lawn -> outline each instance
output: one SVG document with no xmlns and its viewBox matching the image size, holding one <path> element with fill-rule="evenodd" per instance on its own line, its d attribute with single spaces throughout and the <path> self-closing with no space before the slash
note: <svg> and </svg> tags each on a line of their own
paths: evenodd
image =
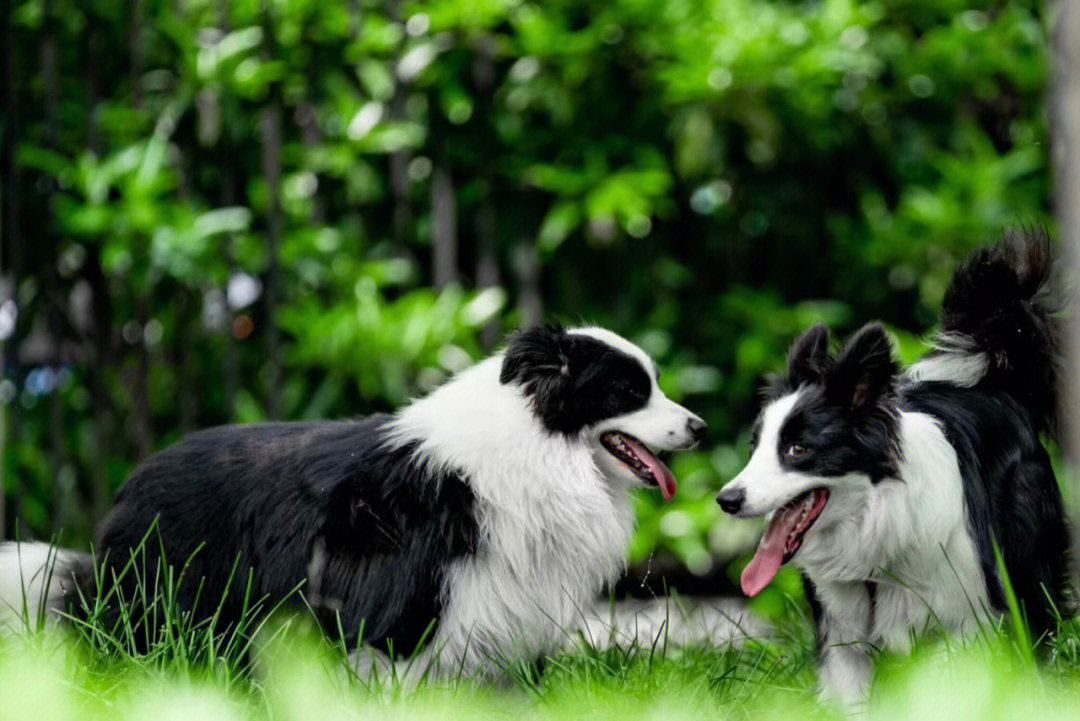
<svg viewBox="0 0 1080 721">
<path fill-rule="evenodd" d="M 799 602 L 793 600 L 777 619 L 771 637 L 721 645 L 676 646 L 664 634 L 614 646 L 578 638 L 568 650 L 538 666 L 513 666 L 495 683 L 461 677 L 402 684 L 388 677 L 361 680 L 351 671 L 343 652 L 298 616 L 248 628 L 251 645 L 239 644 L 240 636 L 212 632 L 209 624 L 189 625 L 165 608 L 149 645 L 133 653 L 137 625 L 125 620 L 109 629 L 99 620 L 0 639 L 0 718 L 5 719 L 294 719 L 561 719 L 746 719 L 839 718 L 843 715 L 816 702 L 812 627 Z M 1034 653 L 1005 627 L 988 627 L 965 644 L 944 638 L 918 644 L 910 657 L 880 657 L 869 719 L 1074 719 L 1080 706 L 1080 633 L 1075 625 L 1065 624 L 1055 639 Z"/>
</svg>

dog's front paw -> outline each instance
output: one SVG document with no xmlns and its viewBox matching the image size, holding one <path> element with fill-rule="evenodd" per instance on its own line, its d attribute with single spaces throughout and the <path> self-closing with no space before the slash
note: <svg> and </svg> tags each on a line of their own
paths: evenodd
<svg viewBox="0 0 1080 721">
<path fill-rule="evenodd" d="M 849 645 L 847 646 L 835 646 L 826 650 L 819 668 L 819 699 L 823 702 L 841 707 L 847 714 L 862 714 L 866 712 L 873 678 L 873 661 L 861 646 Z"/>
</svg>

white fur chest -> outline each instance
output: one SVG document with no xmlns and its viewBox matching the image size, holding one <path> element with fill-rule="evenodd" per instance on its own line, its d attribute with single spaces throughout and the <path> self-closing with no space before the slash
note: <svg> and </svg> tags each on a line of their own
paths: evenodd
<svg viewBox="0 0 1080 721">
<path fill-rule="evenodd" d="M 588 445 L 577 438 L 549 433 L 537 422 L 521 392 L 497 382 L 499 358 L 495 356 L 460 374 L 455 381 L 408 407 L 394 422 L 400 439 L 420 439 L 419 453 L 424 462 L 463 470 L 475 497 L 479 536 L 478 554 L 454 561 L 444 581 L 444 607 L 434 645 L 442 663 L 474 668 L 489 660 L 502 661 L 513 655 L 535 656 L 562 642 L 592 606 L 601 588 L 620 574 L 634 523 L 626 485 L 607 481 L 597 468 Z"/>
<path fill-rule="evenodd" d="M 467 667 L 494 655 L 501 661 L 516 655 L 531 657 L 550 650 L 564 642 L 594 604 L 600 589 L 619 575 L 632 529 L 632 517 L 627 499 L 616 499 L 604 493 L 605 498 L 572 497 L 561 503 L 546 500 L 535 503 L 535 512 L 523 516 L 483 502 L 480 511 L 482 540 L 478 555 L 455 562 L 448 575 L 446 589 L 448 596 L 437 639 L 444 659 L 464 659 Z"/>
<path fill-rule="evenodd" d="M 957 634 L 972 631 L 987 606 L 987 594 L 975 544 L 969 532 L 957 456 L 935 420 L 924 414 L 902 413 L 901 434 L 904 457 L 900 467 L 901 480 L 886 479 L 873 486 L 866 484 L 836 493 L 815 528 L 807 534 L 805 544 L 796 557 L 796 564 L 805 570 L 818 588 L 824 590 L 822 601 L 827 613 L 831 594 L 836 596 L 835 614 L 851 615 L 852 609 L 842 609 L 847 598 L 864 604 L 863 595 L 838 592 L 843 586 L 860 586 L 867 580 L 876 581 L 873 613 L 866 615 L 865 639 L 898 650 L 907 650 L 913 634 L 939 626 Z"/>
</svg>

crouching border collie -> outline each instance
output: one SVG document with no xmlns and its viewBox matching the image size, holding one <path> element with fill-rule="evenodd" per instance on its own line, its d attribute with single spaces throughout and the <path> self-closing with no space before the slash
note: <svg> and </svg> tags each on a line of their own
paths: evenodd
<svg viewBox="0 0 1080 721">
<path fill-rule="evenodd" d="M 95 574 L 90 556 L 41 544 L 7 544 L 0 549 L 0 605 L 30 611 L 71 609 L 76 592 L 94 597 L 93 578 L 121 576 L 152 524 L 157 524 L 137 563 L 150 570 L 163 557 L 184 570 L 176 599 L 198 619 L 216 616 L 219 627 L 238 623 L 245 606 L 260 601 L 266 609 L 299 589 L 304 599 L 344 640 L 407 656 L 427 640 L 441 667 L 458 672 L 498 671 L 492 663 L 535 658 L 557 647 L 603 588 L 619 574 L 633 526 L 628 488 L 635 485 L 657 486 L 666 500 L 676 493 L 676 479 L 654 452 L 690 448 L 705 435 L 704 421 L 667 398 L 657 385 L 657 367 L 641 349 L 611 332 L 596 328 L 541 327 L 516 333 L 504 351 L 460 373 L 439 388 L 393 415 L 351 421 L 225 426 L 196 433 L 143 463 L 131 476 L 99 530 L 97 557 L 105 573 Z M 125 600 L 139 597 L 121 581 Z"/>
<path fill-rule="evenodd" d="M 835 354 L 830 353 L 827 328 L 814 326 L 791 348 L 786 376 L 775 387 L 754 428 L 754 450 L 746 468 L 721 491 L 717 500 L 725 511 L 744 518 L 773 514 L 755 554 L 740 580 L 747 596 L 757 595 L 789 560 L 803 572 L 817 620 L 822 654 L 820 674 L 823 695 L 856 705 L 867 699 L 872 673 L 871 647 L 907 651 L 914 635 L 935 627 L 963 635 L 973 631 L 981 619 L 997 617 L 1007 608 L 1006 593 L 994 550 L 998 546 L 1014 593 L 1036 638 L 1054 630 L 1054 609 L 1065 614 L 1068 541 L 1060 491 L 1039 433 L 1050 429 L 1055 409 L 1056 333 L 1044 291 L 1051 269 L 1049 244 L 1043 235 L 1008 235 L 1000 245 L 978 251 L 958 270 L 946 292 L 936 350 L 901 374 L 886 332 L 877 323 L 864 326 Z"/>
</svg>

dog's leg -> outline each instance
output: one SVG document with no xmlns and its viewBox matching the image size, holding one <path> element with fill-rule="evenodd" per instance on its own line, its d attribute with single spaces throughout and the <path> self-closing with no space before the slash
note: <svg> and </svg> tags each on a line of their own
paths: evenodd
<svg viewBox="0 0 1080 721">
<path fill-rule="evenodd" d="M 864 583 L 824 583 L 815 585 L 817 596 L 821 604 L 821 616 L 819 632 L 821 655 L 819 670 L 819 696 L 824 700 L 836 702 L 849 709 L 856 710 L 864 708 L 868 699 L 873 675 L 873 664 L 870 652 L 869 640 L 872 624 L 872 603 L 868 589 Z"/>
<path fill-rule="evenodd" d="M 350 652 L 347 659 L 350 674 L 368 690 L 392 694 L 398 692 L 413 692 L 425 678 L 440 678 L 437 655 L 431 644 L 411 657 L 393 659 L 382 651 L 365 644 Z"/>
</svg>

